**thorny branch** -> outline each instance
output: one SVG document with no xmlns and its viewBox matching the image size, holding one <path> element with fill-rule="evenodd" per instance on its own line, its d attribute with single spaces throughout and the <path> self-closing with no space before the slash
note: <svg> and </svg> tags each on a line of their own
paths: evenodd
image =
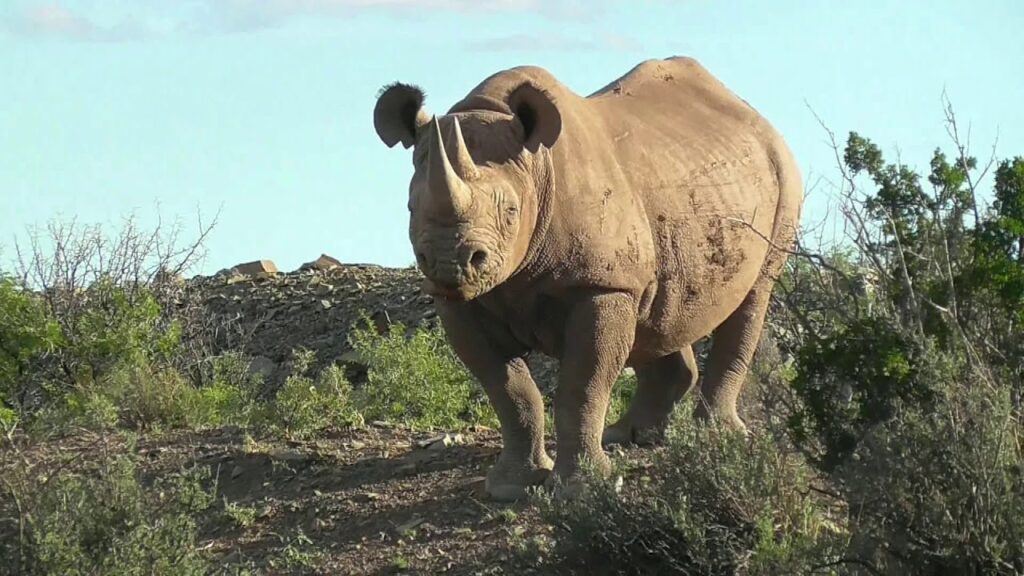
<svg viewBox="0 0 1024 576">
<path fill-rule="evenodd" d="M 191 241 L 184 241 L 184 228 L 179 220 L 169 225 L 159 215 L 153 228 L 144 231 L 133 214 L 125 217 L 115 235 L 108 235 L 101 224 L 82 224 L 74 218 L 66 221 L 53 220 L 42 227 L 29 227 L 27 242 L 14 242 L 16 276 L 22 288 L 36 292 L 57 323 L 63 337 L 74 347 L 85 314 L 97 311 L 107 312 L 100 320 L 111 324 L 118 321 L 116 310 L 133 310 L 147 298 L 154 298 L 160 309 L 159 322 L 166 325 L 177 321 L 182 328 L 185 344 L 194 353 L 180 355 L 179 360 L 192 358 L 193 363 L 210 348 L 209 343 L 226 326 L 214 325 L 182 283 L 184 273 L 192 269 L 204 256 L 204 246 L 218 221 L 219 211 L 209 223 L 197 212 L 197 232 Z M 63 381 L 74 382 L 82 367 L 93 373 L 100 368 L 64 353 L 51 368 L 58 370 Z"/>
</svg>

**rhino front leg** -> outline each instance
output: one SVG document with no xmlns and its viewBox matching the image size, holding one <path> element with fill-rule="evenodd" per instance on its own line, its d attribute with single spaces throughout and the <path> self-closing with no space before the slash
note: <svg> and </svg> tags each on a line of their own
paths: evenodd
<svg viewBox="0 0 1024 576">
<path fill-rule="evenodd" d="M 559 376 L 559 385 L 555 398 L 555 423 L 557 446 L 555 477 L 569 483 L 578 477 L 581 458 L 588 460 L 602 473 L 610 471 L 610 462 L 601 445 L 602 431 L 612 385 L 623 368 L 633 344 L 636 323 L 634 299 L 627 295 L 619 293 L 602 293 L 587 297 L 573 305 L 565 327 L 564 344 Z"/>
<path fill-rule="evenodd" d="M 501 427 L 503 449 L 496 463 L 488 472 L 485 485 L 488 495 L 497 500 L 514 500 L 525 496 L 527 487 L 543 484 L 554 464 L 544 449 L 544 420 L 543 399 L 523 358 L 504 352 L 488 338 L 481 320 L 463 305 L 438 305 L 437 309 L 448 339 L 456 353 L 470 371 L 481 383 L 498 417 Z"/>
</svg>

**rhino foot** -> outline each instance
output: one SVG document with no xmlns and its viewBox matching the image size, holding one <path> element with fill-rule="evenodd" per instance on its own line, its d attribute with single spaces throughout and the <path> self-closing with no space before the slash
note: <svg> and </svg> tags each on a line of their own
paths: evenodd
<svg viewBox="0 0 1024 576">
<path fill-rule="evenodd" d="M 556 500 L 562 501 L 575 499 L 581 497 L 586 491 L 590 481 L 609 482 L 616 493 L 620 492 L 623 482 L 622 476 L 617 474 L 612 477 L 613 473 L 610 460 L 604 453 L 597 457 L 591 457 L 591 462 L 586 468 L 580 467 L 575 467 L 570 471 L 560 472 L 556 469 L 547 479 L 544 484 L 545 490 L 552 494 Z"/>
<path fill-rule="evenodd" d="M 624 419 L 606 428 L 602 436 L 602 446 L 623 445 L 650 446 L 663 444 L 665 440 L 665 426 L 649 426 L 643 427 L 635 426 L 630 422 Z"/>
<path fill-rule="evenodd" d="M 553 461 L 545 455 L 535 460 L 524 464 L 515 465 L 500 459 L 488 472 L 485 483 L 485 491 L 492 500 L 508 502 L 525 498 L 528 494 L 528 488 L 544 484 L 549 477 L 553 466 Z"/>
<path fill-rule="evenodd" d="M 737 414 L 734 408 L 720 408 L 718 409 L 710 408 L 707 404 L 703 403 L 695 407 L 694 416 L 698 421 L 705 422 L 716 421 L 728 428 L 747 434 L 749 431 L 747 427 Z"/>
</svg>

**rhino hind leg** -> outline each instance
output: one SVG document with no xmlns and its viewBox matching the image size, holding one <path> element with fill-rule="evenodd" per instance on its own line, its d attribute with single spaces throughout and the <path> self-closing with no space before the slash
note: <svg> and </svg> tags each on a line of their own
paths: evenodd
<svg viewBox="0 0 1024 576">
<path fill-rule="evenodd" d="M 747 428 L 737 414 L 737 402 L 761 334 L 775 278 L 767 274 L 762 274 L 741 304 L 713 333 L 713 341 L 707 363 L 704 380 L 700 388 L 695 417 L 704 420 L 713 418 L 726 425 L 744 432 Z"/>
<path fill-rule="evenodd" d="M 681 350 L 636 368 L 637 390 L 627 410 L 618 421 L 604 431 L 602 441 L 604 445 L 627 444 L 646 445 L 660 443 L 664 438 L 664 432 L 676 403 L 695 386 L 698 379 L 697 363 L 691 346 L 687 346 Z"/>
</svg>

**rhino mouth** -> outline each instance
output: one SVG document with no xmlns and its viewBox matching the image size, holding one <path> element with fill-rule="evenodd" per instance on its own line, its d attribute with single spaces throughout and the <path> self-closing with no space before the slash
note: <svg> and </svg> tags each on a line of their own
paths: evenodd
<svg viewBox="0 0 1024 576">
<path fill-rule="evenodd" d="M 439 283 L 428 278 L 424 280 L 422 290 L 427 294 L 435 298 L 441 298 L 447 300 L 463 302 L 470 300 L 473 296 L 475 291 L 470 286 L 450 286 Z"/>
<path fill-rule="evenodd" d="M 467 247 L 458 251 L 460 259 L 453 258 L 430 261 L 426 267 L 421 265 L 420 269 L 424 276 L 422 290 L 429 295 L 456 301 L 468 301 L 480 296 L 494 286 L 495 274 L 501 259 L 487 258 L 485 250 Z M 426 261 L 426 257 L 419 257 L 418 261 Z"/>
</svg>

